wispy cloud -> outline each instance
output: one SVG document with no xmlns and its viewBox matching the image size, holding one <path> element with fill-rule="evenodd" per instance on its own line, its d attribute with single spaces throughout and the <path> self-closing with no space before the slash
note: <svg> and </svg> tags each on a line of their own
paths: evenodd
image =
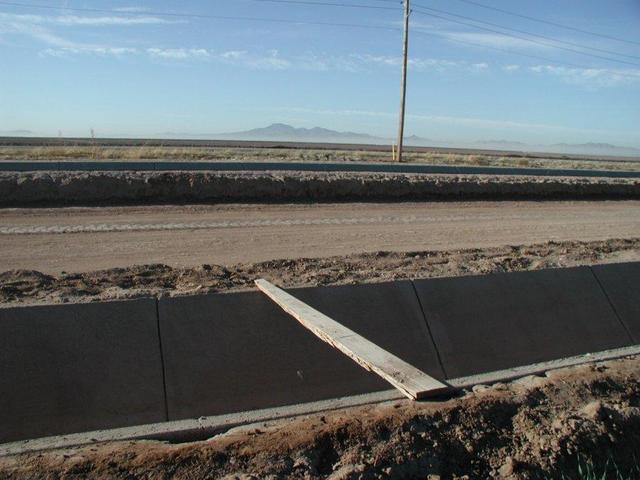
<svg viewBox="0 0 640 480">
<path fill-rule="evenodd" d="M 264 54 L 252 54 L 244 50 L 232 50 L 215 55 L 214 58 L 227 64 L 244 66 L 252 69 L 265 70 L 284 70 L 292 68 L 293 65 L 291 61 L 281 56 L 277 50 L 270 50 Z"/>
<path fill-rule="evenodd" d="M 205 59 L 210 58 L 211 55 L 209 51 L 205 49 L 185 48 L 171 48 L 167 49 L 157 48 L 149 48 L 144 51 L 153 58 L 158 58 L 176 60 Z"/>
<path fill-rule="evenodd" d="M 112 56 L 120 56 L 136 54 L 138 49 L 126 47 L 81 43 L 72 41 L 53 33 L 39 25 L 31 24 L 17 24 L 0 24 L 0 33 L 14 33 L 26 35 L 43 43 L 49 47 L 41 51 L 41 55 L 49 56 L 62 57 L 81 54 L 85 55 Z"/>
<path fill-rule="evenodd" d="M 261 53 L 253 53 L 246 50 L 234 50 L 218 53 L 208 50 L 195 50 L 203 53 L 197 56 L 203 59 L 219 61 L 227 64 L 261 70 L 284 70 L 361 72 L 373 68 L 394 68 L 401 64 L 401 57 L 389 56 L 379 56 L 364 54 L 354 54 L 338 56 L 309 53 L 301 55 L 284 56 L 277 50 L 271 50 Z M 486 62 L 472 63 L 464 61 L 455 61 L 443 59 L 415 58 L 409 58 L 410 68 L 420 71 L 436 71 L 441 72 L 447 69 L 465 69 L 471 71 L 478 71 L 490 68 Z M 176 59 L 196 57 L 176 55 Z"/>
<path fill-rule="evenodd" d="M 68 16 L 49 17 L 33 15 L 17 15 L 0 13 L 0 34 L 24 35 L 44 44 L 48 47 L 41 51 L 41 55 L 57 57 L 68 57 L 76 55 L 118 56 L 133 55 L 140 53 L 138 49 L 133 47 L 108 45 L 73 41 L 53 32 L 47 25 L 54 24 L 68 26 L 74 26 L 85 25 L 89 26 L 110 25 L 137 25 L 149 23 L 164 23 L 164 19 L 156 19 L 152 17 L 139 17 L 135 18 L 123 17 L 90 17 Z"/>
<path fill-rule="evenodd" d="M 482 63 L 473 63 L 470 65 L 472 69 L 477 70 L 484 70 L 489 68 L 489 64 L 484 62 L 480 62 Z"/>
<path fill-rule="evenodd" d="M 73 46 L 75 47 L 53 48 L 48 48 L 42 51 L 42 55 L 57 57 L 67 57 L 71 55 L 86 54 L 98 56 L 123 56 L 137 54 L 138 50 L 134 48 L 120 47 L 94 46 Z"/>
<path fill-rule="evenodd" d="M 451 69 L 460 69 L 472 71 L 479 71 L 489 68 L 488 62 L 471 63 L 466 61 L 456 60 L 427 58 L 411 57 L 408 61 L 409 68 L 418 71 L 434 71 L 441 72 Z M 366 65 L 374 65 L 396 67 L 400 65 L 401 61 L 401 56 L 386 56 L 364 55 L 351 55 L 357 62 Z"/>
<path fill-rule="evenodd" d="M 552 47 L 537 43 L 533 43 L 522 39 L 497 34 L 487 33 L 462 32 L 446 31 L 438 32 L 434 32 L 449 40 L 456 42 L 466 43 L 495 48 L 503 48 L 535 50 L 547 50 Z"/>
<path fill-rule="evenodd" d="M 509 64 L 501 67 L 502 70 L 509 73 L 517 73 L 521 75 L 551 76 L 555 77 L 568 84 L 584 87 L 590 90 L 594 90 L 600 88 L 615 87 L 640 83 L 640 69 L 585 68 L 560 66 L 558 65 L 544 64 L 532 65 Z"/>
<path fill-rule="evenodd" d="M 62 48 L 75 46 L 74 42 L 67 40 L 60 36 L 53 33 L 40 25 L 32 23 L 25 23 L 14 21 L 9 21 L 2 17 L 0 13 L 0 34 L 10 34 L 25 35 L 41 42 L 47 45 Z"/>
<path fill-rule="evenodd" d="M 352 54 L 348 55 L 328 55 L 309 52 L 305 54 L 285 56 L 275 49 L 259 52 L 251 52 L 239 49 L 217 52 L 211 49 L 188 47 L 153 47 L 139 48 L 127 46 L 86 43 L 69 40 L 51 31 L 47 26 L 54 25 L 70 27 L 76 26 L 139 25 L 168 22 L 164 19 L 148 16 L 129 17 L 125 16 L 54 16 L 0 14 L 0 33 L 9 33 L 26 35 L 45 44 L 47 48 L 42 51 L 41 55 L 63 58 L 78 55 L 89 55 L 121 57 L 126 55 L 146 57 L 166 61 L 213 61 L 235 66 L 258 70 L 296 70 L 325 72 L 332 71 L 359 72 L 368 70 L 374 67 L 397 67 L 400 62 L 400 56 L 383 56 Z M 420 71 L 442 71 L 453 68 L 463 68 L 472 71 L 487 69 L 487 63 L 472 63 L 440 59 L 410 58 L 410 68 Z M 129 9 L 138 7 L 124 7 Z"/>
<path fill-rule="evenodd" d="M 67 15 L 49 16 L 0 13 L 0 23 L 17 24 L 51 25 L 68 26 L 128 26 L 143 25 L 166 24 L 184 23 L 184 20 L 169 20 L 153 16 L 118 16 L 114 15 L 104 16 L 89 16 Z"/>
<path fill-rule="evenodd" d="M 169 62 L 213 62 L 252 70 L 275 71 L 291 70 L 325 72 L 333 71 L 352 72 L 368 72 L 381 69 L 396 69 L 400 64 L 401 60 L 399 56 L 383 56 L 367 54 L 355 54 L 336 56 L 309 53 L 302 55 L 283 56 L 278 50 L 269 50 L 261 52 L 251 52 L 247 50 L 239 50 L 218 51 L 202 48 L 165 48 L 161 47 L 139 48 L 79 44 L 73 43 L 38 29 L 32 29 L 29 33 L 52 46 L 42 51 L 43 55 L 58 57 L 68 57 L 74 55 L 88 55 L 120 57 L 129 55 L 142 57 Z M 546 65 L 525 66 L 517 64 L 509 64 L 496 68 L 510 74 L 551 75 L 564 82 L 590 89 L 618 86 L 640 82 L 640 70 L 627 69 L 623 70 L 598 68 L 585 69 Z M 437 59 L 413 57 L 409 59 L 410 69 L 419 72 L 428 72 L 441 73 L 448 71 L 474 73 L 489 71 L 493 67 L 487 62 L 470 62 L 462 60 Z"/>
<path fill-rule="evenodd" d="M 461 66 L 463 62 L 441 59 L 426 59 L 412 57 L 408 59 L 408 65 L 412 68 L 419 70 L 432 69 L 443 70 L 447 68 L 452 68 Z M 354 55 L 352 57 L 365 64 L 388 66 L 395 67 L 400 65 L 402 60 L 401 56 L 380 56 L 365 54 L 367 55 Z"/>
<path fill-rule="evenodd" d="M 145 7 L 137 6 L 125 6 L 123 7 L 119 7 L 113 9 L 116 10 L 114 11 L 135 13 L 148 11 L 149 10 Z"/>
<path fill-rule="evenodd" d="M 308 53 L 296 58 L 294 63 L 302 70 L 320 72 L 337 71 L 354 73 L 362 70 L 362 69 L 354 55 L 340 56 L 328 55 L 312 53 Z"/>
<path fill-rule="evenodd" d="M 257 70 L 292 70 L 326 72 L 332 71 L 355 72 L 365 72 L 381 68 L 396 69 L 401 63 L 400 56 L 377 55 L 369 54 L 329 55 L 310 52 L 296 55 L 283 55 L 277 50 L 254 52 L 242 49 L 222 51 L 193 47 L 140 47 L 76 42 L 56 33 L 48 27 L 54 25 L 69 27 L 82 26 L 137 25 L 170 23 L 164 19 L 151 16 L 78 16 L 74 15 L 56 16 L 24 15 L 0 13 L 0 34 L 24 35 L 44 44 L 46 48 L 41 51 L 41 56 L 68 57 L 79 55 L 92 55 L 106 57 L 136 56 L 168 62 L 185 62 L 208 61 Z M 498 68 L 509 74 L 550 75 L 566 83 L 589 89 L 606 88 L 640 83 L 640 69 L 582 68 L 575 68 L 544 64 L 530 66 L 515 64 L 509 64 Z M 446 71 L 474 73 L 491 70 L 489 62 L 430 58 L 410 57 L 409 62 L 410 69 L 419 72 L 430 72 L 441 73 Z M 531 45 L 516 39 L 497 35 L 461 32 L 441 31 L 437 33 L 449 39 L 464 39 L 493 46 Z M 140 11 L 140 7 L 130 6 L 127 11 Z"/>
<path fill-rule="evenodd" d="M 280 56 L 278 52 L 274 50 L 261 54 L 257 54 L 239 50 L 235 51 L 218 52 L 202 48 L 163 48 L 159 47 L 143 48 L 111 47 L 104 46 L 71 44 L 73 45 L 61 45 L 56 48 L 48 48 L 40 52 L 44 55 L 55 57 L 67 57 L 75 55 L 88 55 L 121 57 L 122 56 L 136 56 L 169 62 L 195 62 L 210 61 L 259 70 L 286 70 L 294 67 L 291 61 Z"/>
<path fill-rule="evenodd" d="M 400 63 L 400 57 L 354 54 L 338 56 L 309 53 L 298 55 L 284 56 L 277 50 L 269 50 L 261 52 L 251 52 L 247 50 L 230 50 L 221 52 L 202 48 L 162 48 L 158 47 L 141 49 L 57 43 L 51 46 L 58 47 L 45 49 L 43 54 L 60 57 L 77 54 L 115 55 L 144 55 L 156 59 L 179 61 L 208 61 L 257 70 L 292 70 L 326 72 L 331 71 L 362 72 L 377 68 L 396 68 Z M 409 60 L 410 68 L 419 71 L 442 72 L 449 69 L 467 70 L 471 73 L 488 69 L 490 65 L 482 61 L 474 63 L 441 59 L 420 58 L 414 57 Z"/>
<path fill-rule="evenodd" d="M 557 77 L 570 84 L 583 86 L 588 88 L 603 87 L 612 87 L 640 83 L 640 69 L 619 69 L 597 68 L 574 68 L 552 65 L 538 65 L 529 67 L 528 71 L 538 74 L 545 74 Z"/>
<path fill-rule="evenodd" d="M 441 37 L 446 40 L 458 43 L 464 43 L 493 48 L 507 48 L 523 50 L 539 50 L 544 51 L 553 47 L 536 41 L 529 41 L 524 38 L 518 38 L 507 33 L 501 34 L 498 32 L 479 32 L 473 29 L 453 28 L 449 22 L 436 21 L 433 23 L 424 23 L 413 20 L 412 25 L 414 31 Z"/>
<path fill-rule="evenodd" d="M 91 17 L 70 15 L 70 16 L 47 17 L 46 23 L 50 23 L 69 26 L 127 26 L 140 25 L 167 24 L 184 23 L 183 20 L 177 21 L 151 16 L 138 16 L 134 17 L 120 16 L 109 16 Z"/>
</svg>

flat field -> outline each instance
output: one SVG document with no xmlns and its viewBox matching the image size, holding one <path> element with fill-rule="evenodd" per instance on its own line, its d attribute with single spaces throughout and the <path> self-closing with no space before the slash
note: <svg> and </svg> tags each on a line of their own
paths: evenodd
<svg viewBox="0 0 640 480">
<path fill-rule="evenodd" d="M 391 147 L 382 145 L 319 144 L 284 142 L 154 140 L 82 139 L 0 139 L 0 160 L 141 160 L 202 161 L 250 161 L 377 162 L 392 162 Z M 608 156 L 598 156 L 511 151 L 424 147 L 407 147 L 403 159 L 405 163 L 416 163 L 428 165 L 457 165 L 576 169 L 619 170 L 640 171 L 640 158 Z"/>
</svg>

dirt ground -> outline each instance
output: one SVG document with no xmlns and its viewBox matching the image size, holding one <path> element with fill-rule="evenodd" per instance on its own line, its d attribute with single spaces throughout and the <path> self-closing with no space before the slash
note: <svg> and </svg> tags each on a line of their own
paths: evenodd
<svg viewBox="0 0 640 480">
<path fill-rule="evenodd" d="M 228 266 L 207 264 L 188 268 L 173 267 L 161 264 L 141 265 L 80 273 L 53 275 L 31 270 L 11 270 L 0 273 L 0 304 L 8 306 L 17 304 L 83 302 L 147 296 L 198 294 L 239 290 L 253 288 L 253 280 L 263 278 L 285 287 L 354 284 L 412 278 L 425 278 L 480 274 L 630 261 L 640 261 L 640 236 L 638 238 L 583 242 L 576 241 L 550 242 L 527 245 L 455 250 L 391 252 L 380 252 L 327 257 L 275 260 L 258 263 L 242 263 Z"/>
<path fill-rule="evenodd" d="M 230 430 L 207 441 L 179 444 L 145 441 L 100 444 L 86 447 L 0 458 L 0 478 L 41 478 L 190 479 L 219 478 L 244 480 L 268 478 L 333 479 L 471 479 L 494 478 L 527 479 L 558 478 L 640 478 L 637 460 L 640 444 L 640 358 L 628 358 L 548 372 L 543 376 L 528 377 L 506 384 L 480 385 L 456 398 L 417 403 L 406 401 L 354 408 Z M 578 475 L 579 467 L 584 473 L 591 461 L 598 476 Z M 624 476 L 616 477 L 616 469 Z"/>
<path fill-rule="evenodd" d="M 127 205 L 250 202 L 333 202 L 356 201 L 476 200 L 557 199 L 637 199 L 640 194 L 640 178 L 581 177 L 451 174 L 407 174 L 348 172 L 251 172 L 163 171 L 43 172 L 0 172 L 0 207 L 48 206 Z"/>
<path fill-rule="evenodd" d="M 232 265 L 287 259 L 338 257 L 358 253 L 383 251 L 396 252 L 474 248 L 484 249 L 501 245 L 520 245 L 548 241 L 596 241 L 614 238 L 634 238 L 640 236 L 640 202 L 636 200 L 594 202 L 585 200 L 556 202 L 414 202 L 392 203 L 173 205 L 163 206 L 18 209 L 0 209 L 0 271 L 15 269 L 34 269 L 47 274 L 74 273 L 160 263 L 174 267 L 192 267 L 204 264 Z"/>
</svg>

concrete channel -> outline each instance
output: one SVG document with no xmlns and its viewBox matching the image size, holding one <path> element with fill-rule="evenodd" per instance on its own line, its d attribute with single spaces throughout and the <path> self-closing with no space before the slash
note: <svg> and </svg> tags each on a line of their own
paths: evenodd
<svg viewBox="0 0 640 480">
<path fill-rule="evenodd" d="M 172 437 L 163 425 L 172 425 L 173 438 L 197 430 L 198 419 L 214 417 L 230 425 L 240 417 L 253 420 L 284 410 L 302 412 L 398 398 L 384 382 L 312 335 L 258 291 L 98 303 L 0 308 L 0 443 L 108 429 L 119 429 L 93 436 L 101 438 L 129 438 L 133 437 L 158 438 Z M 503 378 L 490 372 L 509 371 L 508 377 L 535 372 L 554 361 L 604 351 L 629 352 L 636 348 L 640 331 L 640 262 L 632 263 L 366 285 L 292 289 L 288 292 L 430 375 L 455 386 Z M 518 368 L 530 364 L 546 365 L 542 367 Z M 147 429 L 136 426 L 154 424 Z M 602 358 L 602 354 L 584 358 Z"/>
</svg>

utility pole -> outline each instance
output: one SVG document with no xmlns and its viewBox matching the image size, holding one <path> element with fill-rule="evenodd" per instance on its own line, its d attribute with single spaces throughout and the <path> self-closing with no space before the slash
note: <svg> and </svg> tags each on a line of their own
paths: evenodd
<svg viewBox="0 0 640 480">
<path fill-rule="evenodd" d="M 398 163 L 402 161 L 403 142 L 406 94 L 407 71 L 408 53 L 408 35 L 409 31 L 410 0 L 404 0 L 404 22 L 403 45 L 403 51 L 401 83 L 401 95 L 399 121 L 398 138 L 397 143 L 398 147 L 397 154 Z"/>
</svg>

